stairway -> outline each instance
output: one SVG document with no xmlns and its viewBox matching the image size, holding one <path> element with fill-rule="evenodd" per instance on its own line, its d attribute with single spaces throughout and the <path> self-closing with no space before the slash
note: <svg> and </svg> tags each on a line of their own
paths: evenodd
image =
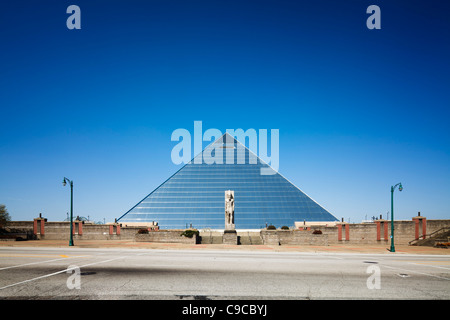
<svg viewBox="0 0 450 320">
<path fill-rule="evenodd" d="M 261 236 L 258 234 L 253 233 L 253 234 L 249 233 L 245 234 L 246 233 L 238 235 L 238 244 L 241 245 L 262 245 L 263 243 Z M 222 244 L 222 235 L 218 235 L 220 234 L 214 232 L 210 233 L 206 232 L 200 236 L 200 244 Z"/>
<path fill-rule="evenodd" d="M 450 228 L 448 227 L 444 227 L 430 234 L 426 235 L 425 234 L 425 239 L 419 239 L 423 237 L 422 236 L 409 242 L 409 245 L 420 246 L 436 246 L 437 244 L 450 243 Z"/>
</svg>

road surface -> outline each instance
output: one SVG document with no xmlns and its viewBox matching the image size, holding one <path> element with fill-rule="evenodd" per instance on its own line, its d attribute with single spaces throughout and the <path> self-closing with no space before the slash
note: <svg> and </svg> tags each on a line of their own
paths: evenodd
<svg viewBox="0 0 450 320">
<path fill-rule="evenodd" d="M 0 299 L 198 299 L 209 300 L 240 299 L 255 300 L 266 299 L 450 299 L 450 256 L 439 255 L 379 254 L 281 252 L 266 252 L 222 250 L 184 250 L 96 248 L 52 248 L 0 247 Z"/>
</svg>

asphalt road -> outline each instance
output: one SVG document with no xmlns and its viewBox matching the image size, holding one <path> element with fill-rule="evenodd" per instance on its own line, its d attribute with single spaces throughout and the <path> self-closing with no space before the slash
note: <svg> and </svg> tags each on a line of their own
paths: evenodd
<svg viewBox="0 0 450 320">
<path fill-rule="evenodd" d="M 213 250 L 174 250 L 67 248 L 34 248 L 0 247 L 0 299 L 194 299 L 198 300 L 251 299 L 426 299 L 450 299 L 450 256 L 435 255 L 316 253 L 294 252 L 268 252 Z"/>
</svg>

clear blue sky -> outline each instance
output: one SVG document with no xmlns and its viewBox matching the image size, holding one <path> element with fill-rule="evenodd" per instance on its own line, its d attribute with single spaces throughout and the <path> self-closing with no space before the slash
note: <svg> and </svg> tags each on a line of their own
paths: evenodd
<svg viewBox="0 0 450 320">
<path fill-rule="evenodd" d="M 0 203 L 5 204 L 13 220 L 29 220 L 41 213 L 51 221 L 63 220 L 69 210 L 70 190 L 61 184 L 64 176 L 74 180 L 74 214 L 100 221 L 111 221 L 124 213 L 180 168 L 172 163 L 170 155 L 175 143 L 170 140 L 172 131 L 183 127 L 193 132 L 194 120 L 203 121 L 203 129 L 280 129 L 280 159 L 279 172 L 337 217 L 354 222 L 390 211 L 390 186 L 402 181 L 404 190 L 395 194 L 395 218 L 408 220 L 418 212 L 430 219 L 450 219 L 450 58 L 450 3 L 446 1 L 294 1 L 236 0 L 60 1 L 19 1 L 3 2 L 0 7 Z M 366 29 L 367 7 L 375 3 L 381 7 L 381 30 Z M 81 7 L 81 30 L 68 30 L 66 9 L 71 3 Z"/>
</svg>

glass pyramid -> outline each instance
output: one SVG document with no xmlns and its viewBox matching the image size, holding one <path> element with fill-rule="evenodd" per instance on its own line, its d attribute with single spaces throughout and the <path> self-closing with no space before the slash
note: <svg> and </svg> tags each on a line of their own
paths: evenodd
<svg viewBox="0 0 450 320">
<path fill-rule="evenodd" d="M 272 170 L 272 168 L 226 132 L 223 136 L 208 146 L 198 155 L 117 220 L 121 223 L 127 223 L 158 222 L 160 229 L 183 229 L 189 227 L 200 229 L 225 229 L 225 190 L 234 190 L 235 200 L 234 221 L 237 229 L 261 229 L 268 225 L 293 227 L 295 221 L 338 221 L 335 217 L 277 172 L 270 174 L 261 174 L 262 170 Z M 215 157 L 223 155 L 223 161 L 213 161 Z"/>
</svg>

